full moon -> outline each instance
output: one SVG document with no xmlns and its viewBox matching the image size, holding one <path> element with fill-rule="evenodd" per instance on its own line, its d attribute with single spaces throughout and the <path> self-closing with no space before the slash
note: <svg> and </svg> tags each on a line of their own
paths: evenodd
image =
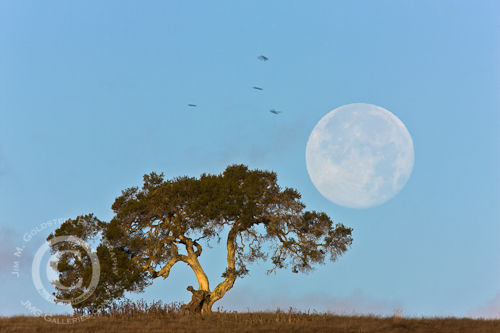
<svg viewBox="0 0 500 333">
<path fill-rule="evenodd" d="M 410 177 L 414 163 L 414 151 L 412 139 L 406 127 L 394 114 L 383 108 L 375 105 L 360 103 L 356 103 L 342 106 L 326 114 L 316 125 L 310 135 L 306 148 L 306 163 L 308 172 L 313 184 L 322 195 L 333 203 L 350 208 L 366 208 L 376 206 L 386 202 L 397 194 L 404 186 Z"/>
</svg>

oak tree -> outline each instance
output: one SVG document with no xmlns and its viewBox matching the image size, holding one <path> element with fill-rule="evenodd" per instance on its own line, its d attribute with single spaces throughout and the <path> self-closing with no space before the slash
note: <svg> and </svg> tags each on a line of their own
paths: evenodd
<svg viewBox="0 0 500 333">
<path fill-rule="evenodd" d="M 124 292 L 139 292 L 158 278 L 168 278 L 173 266 L 181 262 L 188 265 L 196 277 L 199 287 L 187 286 L 193 297 L 184 308 L 191 312 L 210 313 L 214 303 L 221 299 L 233 286 L 235 281 L 248 273 L 248 264 L 258 260 L 270 259 L 269 273 L 289 266 L 294 273 L 310 271 L 315 264 L 323 263 L 327 258 L 333 262 L 348 249 L 352 242 L 351 229 L 341 224 L 336 224 L 323 212 L 305 211 L 305 206 L 300 200 L 300 194 L 295 189 L 279 187 L 275 172 L 250 170 L 245 165 L 231 165 L 221 175 L 203 174 L 199 178 L 187 177 L 165 179 L 163 174 L 152 173 L 144 176 L 143 187 L 132 187 L 123 191 L 112 206 L 114 215 L 109 222 L 105 222 L 90 214 L 67 220 L 47 238 L 49 242 L 59 236 L 72 235 L 93 244 L 100 265 L 99 282 L 87 299 L 71 305 L 77 311 L 92 313 L 124 296 Z M 74 299 L 86 292 L 92 277 L 92 260 L 80 245 L 65 242 L 51 243 L 53 252 L 63 251 L 54 267 L 60 272 L 55 295 L 58 300 Z M 204 247 L 212 239 L 225 245 L 227 253 L 227 265 L 220 282 L 213 288 L 199 260 Z"/>
</svg>

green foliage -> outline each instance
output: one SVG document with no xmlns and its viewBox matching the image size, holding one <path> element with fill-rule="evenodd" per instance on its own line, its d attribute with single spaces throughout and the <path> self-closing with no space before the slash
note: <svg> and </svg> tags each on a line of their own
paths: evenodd
<svg viewBox="0 0 500 333">
<path fill-rule="evenodd" d="M 324 212 L 304 211 L 305 206 L 300 201 L 300 195 L 295 189 L 279 187 L 275 173 L 261 170 L 249 170 L 245 165 L 231 165 L 220 175 L 203 174 L 199 178 L 183 177 L 165 180 L 163 174 L 152 173 L 144 176 L 143 188 L 133 187 L 124 190 L 111 206 L 116 215 L 107 223 L 99 220 L 91 214 L 68 220 L 47 238 L 63 235 L 71 235 L 96 243 L 96 251 L 101 267 L 99 285 L 90 298 L 81 303 L 72 305 L 76 310 L 92 312 L 121 298 L 126 291 L 133 292 L 141 291 L 157 277 L 168 277 L 171 268 L 177 261 L 184 261 L 193 267 L 199 264 L 196 258 L 201 254 L 202 244 L 214 239 L 220 241 L 221 231 L 229 229 L 226 245 L 228 249 L 228 267 L 221 276 L 231 282 L 226 284 L 230 288 L 236 278 L 248 273 L 247 263 L 267 258 L 267 253 L 271 254 L 271 265 L 269 272 L 290 266 L 293 272 L 308 272 L 314 264 L 323 263 L 327 256 L 333 261 L 346 250 L 352 242 L 351 229 L 339 224 L 335 225 Z M 91 268 L 89 257 L 81 251 L 81 257 L 73 255 L 62 256 L 57 266 L 61 283 L 72 287 L 82 275 L 84 284 L 90 280 Z M 69 299 L 82 291 L 59 288 L 56 294 L 60 299 Z M 66 249 L 75 245 L 55 244 L 51 249 L 55 252 Z M 181 255 L 178 250 L 179 245 L 185 247 L 188 255 Z"/>
</svg>

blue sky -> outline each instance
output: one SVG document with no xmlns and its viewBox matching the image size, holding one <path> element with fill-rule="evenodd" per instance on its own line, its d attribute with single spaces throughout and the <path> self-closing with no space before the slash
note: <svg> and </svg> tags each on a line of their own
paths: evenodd
<svg viewBox="0 0 500 333">
<path fill-rule="evenodd" d="M 298 276 L 285 271 L 266 277 L 264 264 L 251 266 L 251 275 L 237 282 L 221 305 L 229 309 L 271 309 L 279 307 L 384 314 L 401 308 L 406 315 L 500 316 L 500 89 L 500 4 L 496 1 L 228 1 L 147 1 L 112 1 L 0 1 L 0 265 L 1 286 L 0 315 L 28 313 L 19 302 L 29 300 L 44 311 L 68 311 L 49 304 L 38 295 L 31 282 L 29 253 L 25 253 L 19 279 L 11 274 L 15 246 L 25 245 L 34 252 L 51 229 L 41 230 L 29 244 L 23 244 L 23 235 L 46 221 L 93 212 L 105 221 L 112 216 L 110 205 L 123 188 L 140 184 L 144 173 L 161 170 L 169 177 L 221 172 L 230 163 L 245 163 L 251 167 L 276 171 L 281 185 L 298 188 L 308 208 L 321 210 L 354 229 L 354 246 L 337 262 L 319 266 L 315 272 Z M 413 138 L 415 153 L 414 171 L 403 191 L 384 205 L 363 210 L 344 208 L 325 200 L 311 183 L 305 165 L 305 148 L 310 132 L 321 117 L 338 106 L 357 102 L 376 104 L 392 112 L 403 121 Z M 185 286 L 195 280 L 192 272 L 181 266 L 174 268 L 171 279 L 157 282 L 140 297 L 184 302 L 190 298 Z M 202 257 L 214 285 L 224 268 L 223 253 L 214 249 Z M 260 53 L 271 58 L 267 63 L 256 60 Z M 284 111 L 278 117 L 268 112 L 273 108 Z M 266 88 L 260 93 L 251 89 L 254 85 Z"/>
</svg>

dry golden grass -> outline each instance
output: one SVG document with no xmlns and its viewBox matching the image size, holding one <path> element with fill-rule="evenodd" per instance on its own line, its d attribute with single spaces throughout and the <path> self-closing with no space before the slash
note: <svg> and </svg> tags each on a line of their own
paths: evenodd
<svg viewBox="0 0 500 333">
<path fill-rule="evenodd" d="M 361 316 L 343 316 L 328 314 L 312 314 L 290 311 L 286 312 L 278 311 L 274 313 L 244 313 L 216 312 L 207 316 L 183 314 L 179 309 L 179 305 L 163 305 L 156 303 L 149 305 L 140 302 L 135 304 L 131 303 L 124 303 L 113 308 L 110 313 L 89 317 L 82 321 L 77 317 L 70 316 L 42 317 L 19 316 L 6 318 L 0 318 L 0 332 L 4 333 L 25 332 L 75 333 L 92 332 L 118 333 L 135 332 L 151 333 L 156 332 L 239 332 L 335 332 L 341 333 L 374 332 L 447 332 L 452 333 L 465 332 L 500 332 L 500 320 L 480 320 L 453 318 L 424 318 L 420 319 L 412 318 Z M 47 320 L 58 321 L 58 324 Z"/>
</svg>

